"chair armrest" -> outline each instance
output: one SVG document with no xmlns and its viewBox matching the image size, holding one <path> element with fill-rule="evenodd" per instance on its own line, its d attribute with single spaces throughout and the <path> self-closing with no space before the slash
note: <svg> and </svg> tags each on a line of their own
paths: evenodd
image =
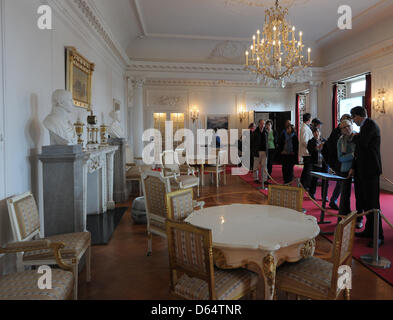
<svg viewBox="0 0 393 320">
<path fill-rule="evenodd" d="M 61 256 L 60 249 L 63 249 L 66 245 L 62 242 L 52 242 L 49 240 L 42 239 L 44 240 L 39 240 L 19 242 L 9 243 L 4 247 L 0 249 L 0 254 L 6 254 L 24 252 L 28 252 L 40 250 L 51 249 L 53 250 L 55 256 L 56 262 L 62 269 L 71 271 L 73 268 L 73 266 L 67 264 L 63 261 Z M 76 265 L 76 259 L 73 259 L 72 263 Z"/>
</svg>

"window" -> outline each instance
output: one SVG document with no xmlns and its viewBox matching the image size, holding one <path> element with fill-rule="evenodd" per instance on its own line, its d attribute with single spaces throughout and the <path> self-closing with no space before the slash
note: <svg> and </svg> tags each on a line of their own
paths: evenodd
<svg viewBox="0 0 393 320">
<path fill-rule="evenodd" d="M 362 93 L 360 92 L 365 92 L 366 88 L 366 80 L 360 80 L 362 81 L 358 81 L 351 83 L 351 94 Z"/>
</svg>

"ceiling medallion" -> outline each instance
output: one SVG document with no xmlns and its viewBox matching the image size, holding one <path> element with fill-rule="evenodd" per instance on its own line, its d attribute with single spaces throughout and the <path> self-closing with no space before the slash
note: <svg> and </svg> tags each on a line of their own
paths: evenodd
<svg viewBox="0 0 393 320">
<path fill-rule="evenodd" d="M 275 4 L 275 0 L 225 0 L 223 1 L 227 4 L 237 4 L 246 6 L 257 7 L 271 7 Z M 288 8 L 292 7 L 293 5 L 304 4 L 310 1 L 311 0 L 281 0 L 282 5 L 283 5 Z"/>
<path fill-rule="evenodd" d="M 311 75 L 309 67 L 311 66 L 311 48 L 308 48 L 307 61 L 303 55 L 303 34 L 300 30 L 298 40 L 296 40 L 295 31 L 295 26 L 290 26 L 286 19 L 288 15 L 288 9 L 280 6 L 277 0 L 275 6 L 265 11 L 265 22 L 262 32 L 257 31 L 257 36 L 253 36 L 250 51 L 245 51 L 246 59 L 246 69 L 256 74 L 258 83 L 263 81 L 265 85 L 285 87 L 286 82 L 298 82 Z"/>
</svg>

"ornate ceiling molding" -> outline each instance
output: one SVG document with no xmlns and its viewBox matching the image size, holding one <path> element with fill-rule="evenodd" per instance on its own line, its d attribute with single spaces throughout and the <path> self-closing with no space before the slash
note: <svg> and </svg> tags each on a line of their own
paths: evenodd
<svg viewBox="0 0 393 320">
<path fill-rule="evenodd" d="M 129 58 L 121 47 L 115 41 L 109 31 L 106 30 L 107 28 L 103 26 L 103 22 L 101 20 L 98 16 L 98 10 L 91 4 L 84 0 L 73 0 L 74 4 L 76 5 L 79 12 L 85 17 L 86 21 L 89 25 L 91 27 L 96 31 L 99 36 L 115 55 L 117 57 L 121 60 L 123 64 L 127 66 L 129 63 Z"/>
<path fill-rule="evenodd" d="M 262 88 L 267 89 L 260 86 L 255 81 L 251 82 L 232 81 L 220 80 L 198 80 L 176 79 L 148 79 L 145 83 L 146 86 L 181 86 L 192 87 L 196 86 L 201 87 L 229 87 L 227 88 L 233 87 L 256 88 L 260 89 Z"/>
<path fill-rule="evenodd" d="M 151 62 L 132 62 L 127 70 L 132 71 L 141 71 L 170 72 L 190 72 L 225 73 L 239 73 L 248 74 L 248 72 L 244 70 L 244 65 L 234 65 L 202 64 L 180 63 L 173 63 Z"/>
<path fill-rule="evenodd" d="M 274 6 L 276 1 L 277 0 L 223 0 L 225 4 L 229 5 L 232 4 L 255 7 L 260 7 L 269 8 Z M 279 3 L 281 6 L 289 8 L 296 5 L 301 5 L 310 2 L 310 0 L 280 0 Z"/>
</svg>

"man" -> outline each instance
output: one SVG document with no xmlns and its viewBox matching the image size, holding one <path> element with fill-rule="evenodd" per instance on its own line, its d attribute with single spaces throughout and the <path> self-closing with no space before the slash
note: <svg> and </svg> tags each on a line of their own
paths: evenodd
<svg viewBox="0 0 393 320">
<path fill-rule="evenodd" d="M 367 211 L 371 209 L 380 209 L 380 202 L 379 198 L 380 188 L 380 176 L 382 173 L 382 166 L 380 150 L 381 139 L 380 130 L 376 122 L 368 118 L 366 109 L 362 107 L 356 107 L 351 110 L 351 115 L 353 120 L 360 128 L 360 133 L 353 137 L 353 142 L 356 144 L 353 164 L 348 176 L 354 176 L 355 180 L 355 187 L 358 193 L 357 201 L 360 201 L 360 205 L 356 207 L 361 209 L 361 211 Z M 370 214 L 366 216 L 366 225 L 364 231 L 355 235 L 359 237 L 374 239 L 374 214 Z M 382 224 L 381 218 L 379 221 L 379 233 L 378 246 L 383 245 L 384 239 Z M 369 248 L 373 246 L 372 239 L 369 244 Z"/>
<path fill-rule="evenodd" d="M 310 127 L 311 119 L 311 113 L 307 113 L 303 115 L 303 124 L 300 131 L 299 142 L 299 157 L 303 157 L 303 161 L 304 167 L 302 172 L 300 181 L 304 188 L 308 190 L 310 186 L 310 182 L 311 178 L 310 173 L 312 169 L 312 164 L 311 157 L 307 149 L 307 145 L 309 141 L 313 138 L 313 134 Z"/>
<path fill-rule="evenodd" d="M 316 128 L 320 130 L 321 130 L 321 125 L 323 124 L 318 118 L 314 118 L 312 121 L 311 126 L 311 130 L 312 128 Z"/>
<path fill-rule="evenodd" d="M 258 172 L 260 169 L 262 178 L 261 184 L 262 182 L 262 188 L 264 188 L 266 180 L 267 161 L 268 141 L 267 132 L 265 128 L 265 121 L 261 119 L 259 122 L 258 128 L 254 131 L 252 140 L 254 149 L 254 180 L 256 183 L 260 183 L 259 178 L 259 174 Z"/>
<path fill-rule="evenodd" d="M 324 157 L 329 167 L 333 170 L 335 174 L 340 175 L 341 164 L 338 159 L 337 148 L 337 143 L 342 134 L 340 127 L 339 125 L 338 127 L 333 129 L 322 151 Z M 335 188 L 329 202 L 329 207 L 335 210 L 339 210 L 337 203 L 338 198 L 341 192 L 341 185 L 342 187 L 341 181 L 337 181 Z M 348 120 L 352 121 L 350 114 L 345 114 L 340 118 L 340 123 L 344 121 L 344 120 Z M 361 228 L 360 224 L 356 225 Z"/>
</svg>

